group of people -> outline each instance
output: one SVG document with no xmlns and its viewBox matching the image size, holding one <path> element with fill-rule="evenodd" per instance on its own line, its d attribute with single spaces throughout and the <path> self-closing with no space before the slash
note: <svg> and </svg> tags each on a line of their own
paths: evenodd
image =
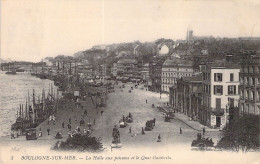
<svg viewBox="0 0 260 164">
<path fill-rule="evenodd" d="M 50 115 L 48 121 L 48 125 L 49 123 L 49 122 L 53 121 L 53 125 L 57 124 L 56 123 L 56 119 L 55 115 Z"/>
</svg>

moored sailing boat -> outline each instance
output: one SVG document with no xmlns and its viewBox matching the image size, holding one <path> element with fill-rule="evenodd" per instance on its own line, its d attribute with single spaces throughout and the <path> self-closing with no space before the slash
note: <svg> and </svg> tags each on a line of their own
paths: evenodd
<svg viewBox="0 0 260 164">
<path fill-rule="evenodd" d="M 34 89 L 33 91 L 33 95 L 32 102 L 30 102 L 29 90 L 28 93 L 28 97 L 26 100 L 25 110 L 23 110 L 23 105 L 20 105 L 20 108 L 18 112 L 17 110 L 17 117 L 15 123 L 11 125 L 11 130 L 19 131 L 20 133 L 17 134 L 25 134 L 26 130 L 27 129 L 31 128 L 35 128 L 44 121 L 51 115 L 55 112 L 55 107 L 57 106 L 57 102 L 54 97 L 55 96 L 50 94 L 54 92 L 50 92 L 46 99 L 45 96 L 45 91 L 43 88 L 42 95 L 42 102 L 38 101 L 40 102 L 36 103 Z"/>
</svg>

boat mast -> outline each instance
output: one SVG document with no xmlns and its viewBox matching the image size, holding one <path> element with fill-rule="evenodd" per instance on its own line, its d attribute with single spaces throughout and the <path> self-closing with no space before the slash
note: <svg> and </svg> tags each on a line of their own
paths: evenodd
<svg viewBox="0 0 260 164">
<path fill-rule="evenodd" d="M 27 106 L 27 97 L 26 99 L 25 112 L 25 120 L 28 120 L 28 116 L 27 111 L 28 113 Z"/>
<path fill-rule="evenodd" d="M 43 88 L 42 95 L 42 104 L 43 102 L 42 111 L 46 110 L 45 109 L 45 90 Z"/>
</svg>

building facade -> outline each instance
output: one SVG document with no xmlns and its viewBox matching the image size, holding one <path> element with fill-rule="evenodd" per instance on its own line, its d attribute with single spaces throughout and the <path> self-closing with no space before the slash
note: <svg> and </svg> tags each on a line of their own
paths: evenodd
<svg viewBox="0 0 260 164">
<path fill-rule="evenodd" d="M 113 63 L 112 67 L 111 68 L 111 72 L 112 76 L 116 77 L 117 75 L 117 63 Z"/>
<path fill-rule="evenodd" d="M 117 76 L 130 77 L 134 77 L 134 75 L 136 75 L 138 71 L 137 64 L 137 60 L 135 59 L 120 59 L 117 63 Z"/>
<path fill-rule="evenodd" d="M 239 106 L 240 112 L 239 112 L 241 115 L 248 114 L 260 115 L 260 54 L 254 55 L 247 54 L 245 57 L 240 64 L 241 64 L 240 81 L 240 104 Z"/>
<path fill-rule="evenodd" d="M 149 79 L 149 63 L 147 63 L 143 65 L 141 71 L 142 78 L 144 81 L 148 81 Z"/>
<path fill-rule="evenodd" d="M 165 58 L 163 57 L 156 57 L 158 58 L 154 58 L 149 64 L 149 78 L 150 78 L 148 82 L 148 90 L 157 92 L 161 92 L 161 83 L 162 67 L 165 60 Z"/>
<path fill-rule="evenodd" d="M 177 80 L 177 82 L 175 86 L 170 87 L 170 94 L 169 99 L 170 105 L 175 111 L 183 113 L 189 117 L 193 120 L 200 120 L 200 112 L 202 100 L 202 94 L 201 96 L 202 88 L 202 76 L 200 73 L 199 75 L 190 77 L 181 77 L 181 78 Z"/>
<path fill-rule="evenodd" d="M 177 80 L 178 79 L 182 77 L 190 77 L 194 74 L 193 65 L 191 61 L 184 60 L 179 58 L 175 58 L 173 59 L 168 59 L 164 62 L 162 66 L 161 83 L 161 89 L 164 93 L 165 92 L 169 93 L 169 88 L 174 85 L 176 84 Z"/>
<path fill-rule="evenodd" d="M 213 63 L 209 63 L 203 66 L 202 67 L 203 78 L 202 83 L 203 87 L 202 92 L 202 100 L 201 119 L 201 123 L 212 128 L 222 128 L 226 125 L 229 115 L 228 109 L 231 107 L 237 107 L 239 98 L 238 90 L 239 84 L 239 74 L 240 70 L 239 66 L 231 62 L 227 62 L 226 60 L 218 60 Z"/>
</svg>

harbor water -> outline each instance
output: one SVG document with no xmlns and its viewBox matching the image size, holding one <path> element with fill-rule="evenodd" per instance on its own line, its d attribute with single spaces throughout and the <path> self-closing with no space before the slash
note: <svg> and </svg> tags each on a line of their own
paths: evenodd
<svg viewBox="0 0 260 164">
<path fill-rule="evenodd" d="M 28 92 L 29 90 L 30 101 L 32 101 L 32 96 L 33 88 L 35 91 L 35 98 L 37 103 L 39 98 L 41 99 L 42 91 L 44 88 L 46 94 L 49 92 L 51 84 L 54 88 L 53 81 L 46 79 L 40 79 L 29 74 L 22 73 L 18 73 L 15 75 L 8 75 L 3 72 L 0 71 L 0 125 L 0 136 L 5 136 L 10 134 L 11 132 L 11 125 L 16 121 L 17 113 L 19 109 L 20 103 L 21 105 L 22 103 L 25 110 L 26 98 L 28 98 Z"/>
</svg>

